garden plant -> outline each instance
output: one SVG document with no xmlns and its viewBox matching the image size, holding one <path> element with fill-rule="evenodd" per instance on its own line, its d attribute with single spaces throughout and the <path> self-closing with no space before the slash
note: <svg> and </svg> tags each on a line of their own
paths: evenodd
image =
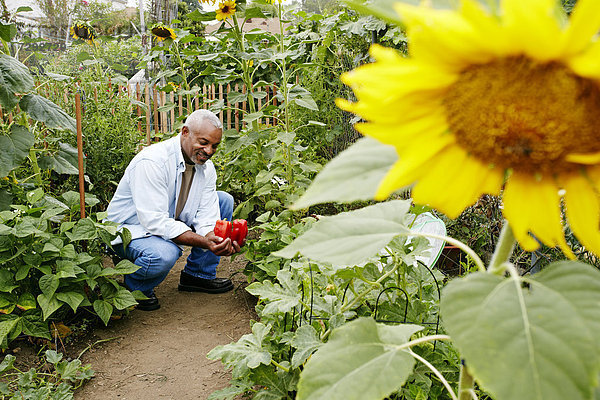
<svg viewBox="0 0 600 400">
<path fill-rule="evenodd" d="M 82 40 L 58 58 L 19 57 L 10 45 L 17 30 L 0 24 L 0 105 L 2 109 L 0 145 L 0 339 L 3 350 L 24 336 L 56 341 L 56 324 L 68 323 L 82 314 L 94 316 L 107 325 L 114 313 L 131 309 L 137 297 L 118 284 L 118 277 L 136 270 L 127 260 L 107 268 L 103 253 L 119 233 L 126 244 L 129 236 L 104 219 L 103 211 L 124 168 L 143 143 L 136 125 L 152 113 L 148 105 L 117 90 L 139 68 L 148 69 L 149 85 L 172 97 L 155 112 L 181 111 L 169 120 L 168 131 L 153 131 L 151 142 L 177 134 L 187 113 L 201 107 L 224 113 L 239 113 L 241 127 L 225 131 L 215 162 L 221 187 L 236 197 L 235 221 L 218 223 L 223 237 L 249 231 L 245 248 L 247 291 L 258 299 L 252 331 L 231 343 L 215 347 L 207 356 L 231 370 L 231 385 L 210 395 L 210 399 L 582 399 L 598 399 L 600 303 L 598 165 L 600 150 L 597 131 L 600 99 L 599 51 L 600 5 L 596 0 L 563 1 L 549 0 L 348 0 L 325 16 L 292 9 L 280 2 L 223 0 L 213 12 L 187 4 L 176 20 L 151 23 L 152 46 L 143 57 L 138 40 L 110 41 L 95 34 L 93 21 L 75 21 L 73 35 Z M 46 351 L 43 370 L 17 370 L 10 354 L 0 366 L 0 393 L 11 398 L 66 398 L 94 373 L 77 360 L 65 361 L 55 350 Z M 83 97 L 86 156 L 86 218 L 81 218 L 77 181 L 77 154 L 73 111 L 76 92 Z M 444 270 L 437 260 L 444 243 L 462 252 L 460 272 Z M 256 19 L 274 19 L 279 27 L 274 32 L 247 28 Z M 203 88 L 214 84 L 230 88 L 221 99 L 208 99 Z M 423 230 L 423 220 L 444 226 L 453 234 Z M 209 34 L 203 22 L 220 24 Z M 532 258 L 545 257 L 541 271 Z"/>
</svg>

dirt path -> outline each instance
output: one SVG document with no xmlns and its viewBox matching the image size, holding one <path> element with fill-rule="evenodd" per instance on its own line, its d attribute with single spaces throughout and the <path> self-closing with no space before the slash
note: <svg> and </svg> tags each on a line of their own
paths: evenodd
<svg viewBox="0 0 600 400">
<path fill-rule="evenodd" d="M 150 312 L 135 310 L 122 320 L 112 321 L 107 328 L 95 330 L 95 334 L 101 339 L 118 338 L 86 352 L 82 358 L 82 363 L 90 363 L 97 376 L 76 393 L 76 400 L 109 400 L 117 399 L 134 400 L 175 399 L 179 400 L 194 399 L 206 399 L 210 393 L 226 386 L 230 376 L 223 368 L 220 362 L 207 359 L 206 354 L 215 346 L 236 341 L 243 335 L 250 332 L 249 319 L 255 318 L 253 299 L 244 289 L 246 277 L 240 273 L 233 277 L 235 288 L 232 292 L 217 295 L 177 292 L 177 286 L 180 272 L 185 264 L 186 251 L 165 280 L 155 291 L 161 303 L 161 309 Z M 225 277 L 240 270 L 244 266 L 241 262 L 222 259 L 217 275 Z"/>
</svg>

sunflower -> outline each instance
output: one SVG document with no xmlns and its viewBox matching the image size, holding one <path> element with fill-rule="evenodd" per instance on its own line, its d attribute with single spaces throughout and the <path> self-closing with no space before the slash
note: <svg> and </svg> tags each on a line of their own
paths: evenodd
<svg viewBox="0 0 600 400">
<path fill-rule="evenodd" d="M 167 39 L 171 39 L 174 40 L 177 36 L 174 31 L 173 29 L 162 24 L 155 24 L 151 30 L 152 34 L 156 37 L 158 41 L 162 41 Z"/>
<path fill-rule="evenodd" d="M 566 18 L 555 0 L 500 0 L 497 14 L 489 12 L 475 0 L 462 0 L 458 9 L 441 9 L 397 3 L 395 8 L 407 28 L 411 57 L 403 57 L 393 50 L 374 45 L 369 52 L 376 61 L 342 75 L 342 81 L 354 89 L 358 102 L 338 100 L 338 106 L 359 115 L 368 122 L 356 124 L 357 131 L 395 147 L 400 158 L 380 184 L 376 197 L 382 200 L 400 188 L 413 184 L 414 202 L 428 204 L 454 218 L 485 193 L 499 195 L 503 188 L 503 212 L 521 246 L 530 252 L 540 246 L 535 237 L 548 246 L 561 248 L 569 257 L 574 257 L 564 237 L 562 204 L 569 225 L 581 244 L 600 255 L 599 204 L 600 182 L 600 44 L 596 35 L 600 28 L 600 0 L 579 0 L 570 18 Z"/>
<path fill-rule="evenodd" d="M 235 14 L 236 10 L 236 4 L 235 0 L 226 0 L 220 3 L 219 3 L 218 7 L 216 11 L 216 19 L 219 20 L 224 20 Z"/>
<path fill-rule="evenodd" d="M 94 42 L 95 37 L 94 31 L 91 25 L 86 21 L 77 21 L 71 26 L 70 30 L 70 34 L 73 38 L 77 39 L 81 39 L 86 41 L 91 44 Z"/>
</svg>

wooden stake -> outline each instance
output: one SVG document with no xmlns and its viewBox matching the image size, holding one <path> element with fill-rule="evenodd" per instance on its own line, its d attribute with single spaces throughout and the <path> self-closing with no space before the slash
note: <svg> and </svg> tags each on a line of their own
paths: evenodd
<svg viewBox="0 0 600 400">
<path fill-rule="evenodd" d="M 175 108 L 174 106 L 171 110 L 170 115 L 171 128 L 170 131 L 174 131 L 175 123 Z M 174 94 L 172 91 L 170 94 L 170 102 L 174 104 L 175 104 L 175 101 Z"/>
<path fill-rule="evenodd" d="M 141 120 L 141 107 L 139 106 L 137 106 L 138 126 L 138 132 L 142 133 Z M 136 100 L 139 101 L 141 100 L 141 90 L 139 82 L 137 83 L 136 84 Z"/>
<path fill-rule="evenodd" d="M 160 113 L 161 123 L 161 131 L 164 133 L 168 132 L 167 131 L 167 112 L 162 112 Z M 160 92 L 160 106 L 165 106 L 166 102 L 166 93 L 164 92 Z"/>
<path fill-rule="evenodd" d="M 150 114 L 151 110 L 150 99 L 149 88 L 149 84 L 150 83 L 146 82 L 145 87 L 145 101 L 147 108 L 145 111 L 146 115 L 146 144 L 150 146 L 151 140 L 151 118 Z"/>
<path fill-rule="evenodd" d="M 81 104 L 80 98 L 80 94 L 78 91 L 75 96 L 76 118 L 77 138 L 78 160 L 79 183 L 80 203 L 80 213 L 81 219 L 85 219 L 85 198 L 84 177 L 83 154 L 82 129 Z"/>
<path fill-rule="evenodd" d="M 231 105 L 229 101 L 229 97 L 227 95 L 227 129 L 231 129 Z M 227 84 L 227 93 L 228 95 L 231 91 L 231 87 L 230 84 Z"/>
<path fill-rule="evenodd" d="M 158 109 L 158 93 L 156 89 L 156 84 L 153 88 L 153 97 L 154 109 L 153 113 L 154 121 L 154 126 L 155 138 L 159 138 L 159 131 L 160 125 Z"/>
</svg>

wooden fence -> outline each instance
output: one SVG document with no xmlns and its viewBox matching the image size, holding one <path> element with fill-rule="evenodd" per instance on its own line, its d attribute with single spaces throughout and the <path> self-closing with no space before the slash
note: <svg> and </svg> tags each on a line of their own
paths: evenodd
<svg viewBox="0 0 600 400">
<path fill-rule="evenodd" d="M 157 86 L 146 85 L 142 88 L 138 82 L 134 89 L 130 86 L 119 86 L 114 93 L 120 96 L 128 96 L 140 103 L 134 103 L 138 117 L 138 130 L 146 136 L 146 141 L 148 145 L 153 139 L 175 131 L 181 121 L 194 110 L 211 108 L 218 109 L 216 113 L 223 124 L 223 130 L 234 129 L 238 131 L 246 125 L 242 118 L 248 109 L 247 101 L 233 103 L 229 101 L 229 92 L 246 93 L 245 85 L 232 84 L 222 85 L 205 85 L 194 95 L 180 95 L 173 92 L 168 93 L 158 90 Z M 265 93 L 256 96 L 258 109 L 267 104 L 277 105 L 276 92 L 276 87 L 264 87 L 256 91 Z M 258 122 L 267 125 L 274 125 L 277 121 L 272 117 L 263 117 Z M 96 88 L 94 88 L 94 99 L 98 101 Z"/>
</svg>

